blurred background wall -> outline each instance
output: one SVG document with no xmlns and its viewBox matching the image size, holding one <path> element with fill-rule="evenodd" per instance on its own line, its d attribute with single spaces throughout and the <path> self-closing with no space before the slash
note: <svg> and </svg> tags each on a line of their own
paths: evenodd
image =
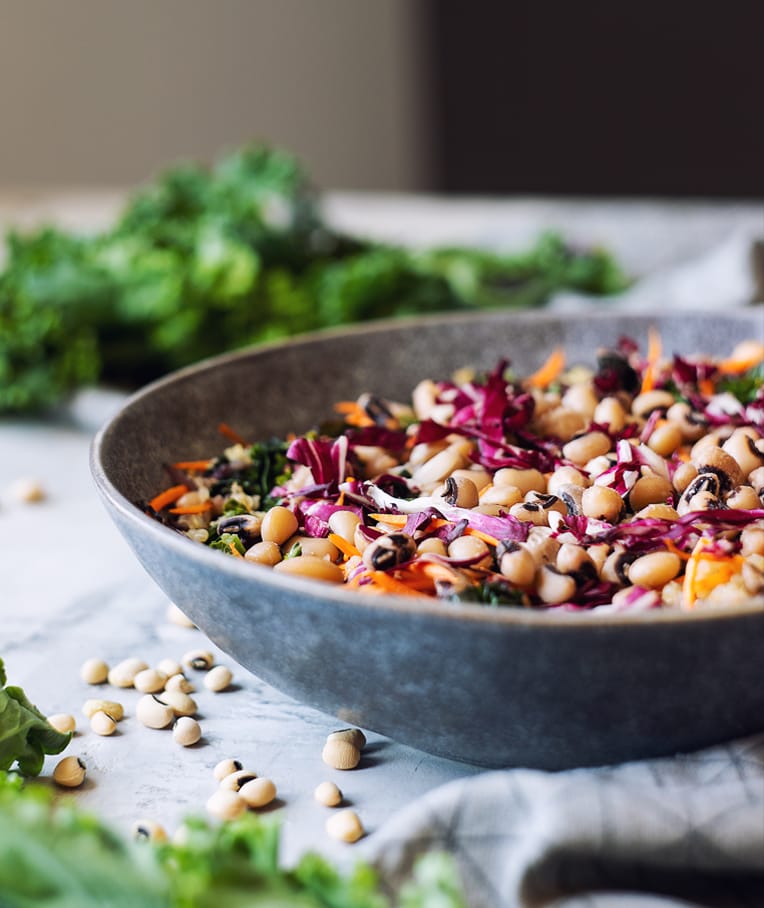
<svg viewBox="0 0 764 908">
<path fill-rule="evenodd" d="M 413 189 L 427 184 L 418 0 L 117 0 L 0 0 L 0 185 L 52 183 L 133 183 L 179 157 L 206 158 L 252 137 L 283 145 L 302 157 L 319 186 L 376 189 Z"/>
<path fill-rule="evenodd" d="M 704 0 L 644 0 L 636 5 L 597 0 L 550 4 L 485 0 L 0 0 L 0 184 L 121 184 L 139 181 L 181 156 L 206 159 L 249 138 L 263 138 L 297 152 L 320 187 L 330 188 L 500 193 L 761 197 L 764 193 L 764 79 L 761 60 L 764 8 L 762 0 L 732 0 L 722 5 Z"/>
</svg>

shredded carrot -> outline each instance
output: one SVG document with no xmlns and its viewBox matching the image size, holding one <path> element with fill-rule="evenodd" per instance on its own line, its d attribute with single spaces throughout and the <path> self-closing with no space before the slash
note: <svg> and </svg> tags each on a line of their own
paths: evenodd
<svg viewBox="0 0 764 908">
<path fill-rule="evenodd" d="M 408 596 L 417 596 L 422 594 L 418 591 L 412 588 L 409 585 L 398 580 L 384 571 L 372 571 L 369 575 L 373 583 L 380 587 L 384 590 L 391 593 Z"/>
<path fill-rule="evenodd" d="M 203 471 L 209 468 L 209 467 L 213 461 L 212 459 L 208 459 L 204 460 L 198 460 L 182 461 L 172 464 L 173 467 L 181 470 L 192 471 Z"/>
<path fill-rule="evenodd" d="M 710 397 L 714 395 L 716 390 L 715 382 L 709 378 L 699 380 L 698 386 L 700 393 L 706 397 Z"/>
<path fill-rule="evenodd" d="M 648 331 L 648 339 L 647 362 L 642 381 L 641 392 L 642 393 L 652 390 L 655 384 L 657 366 L 661 355 L 662 349 L 660 334 L 655 328 L 651 326 Z"/>
<path fill-rule="evenodd" d="M 405 526 L 407 519 L 407 515 L 373 513 L 369 516 L 376 520 L 391 525 L 389 526 L 401 527 Z"/>
<path fill-rule="evenodd" d="M 682 560 L 688 560 L 690 557 L 690 555 L 681 549 L 670 539 L 665 539 L 667 540 L 663 540 L 665 546 L 668 551 L 676 555 Z"/>
<path fill-rule="evenodd" d="M 330 533 L 327 539 L 338 548 L 346 558 L 348 558 L 361 555 L 360 551 L 351 543 L 338 534 Z"/>
<path fill-rule="evenodd" d="M 218 426 L 218 431 L 224 436 L 234 443 L 239 444 L 245 447 L 250 446 L 247 441 L 225 422 L 221 422 Z"/>
<path fill-rule="evenodd" d="M 682 596 L 684 607 L 689 609 L 693 608 L 698 598 L 706 597 L 715 587 L 729 582 L 731 578 L 741 570 L 745 559 L 740 554 L 732 555 L 718 554 L 706 549 L 706 539 L 700 538 L 687 562 L 682 590 Z"/>
<path fill-rule="evenodd" d="M 334 405 L 335 411 L 345 416 L 345 422 L 349 425 L 359 427 L 365 427 L 374 425 L 374 422 L 356 401 L 341 401 Z"/>
<path fill-rule="evenodd" d="M 473 536 L 480 539 L 490 545 L 495 546 L 499 545 L 499 540 L 491 535 L 477 529 L 468 526 L 464 531 L 465 535 Z"/>
<path fill-rule="evenodd" d="M 160 493 L 149 501 L 149 505 L 154 511 L 158 512 L 177 500 L 189 491 L 188 485 L 180 484 L 171 487 Z"/>
<path fill-rule="evenodd" d="M 721 372 L 727 374 L 740 374 L 756 366 L 764 361 L 764 344 L 756 341 L 751 340 L 742 343 L 733 353 L 731 357 L 718 363 L 718 366 Z"/>
<path fill-rule="evenodd" d="M 180 515 L 184 514 L 187 515 L 199 514 L 204 513 L 212 508 L 212 503 L 209 501 L 172 508 L 168 511 L 173 514 Z"/>
<path fill-rule="evenodd" d="M 234 557 L 243 558 L 243 557 L 237 548 L 235 542 L 229 542 L 228 545 L 231 553 Z"/>
<path fill-rule="evenodd" d="M 524 383 L 532 387 L 541 389 L 546 387 L 554 381 L 561 373 L 565 365 L 566 359 L 564 351 L 561 347 L 557 347 L 552 352 L 545 362 L 538 370 L 527 377 Z"/>
</svg>

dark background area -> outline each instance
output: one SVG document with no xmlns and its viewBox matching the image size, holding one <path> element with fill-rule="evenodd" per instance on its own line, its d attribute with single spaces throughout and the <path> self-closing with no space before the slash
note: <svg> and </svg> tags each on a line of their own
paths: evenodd
<svg viewBox="0 0 764 908">
<path fill-rule="evenodd" d="M 758 0 L 713 3 L 670 0 L 626 4 L 594 0 L 582 2 L 534 3 L 427 0 L 425 17 L 431 52 L 432 188 L 444 192 L 702 196 L 764 198 L 764 3 Z"/>
</svg>

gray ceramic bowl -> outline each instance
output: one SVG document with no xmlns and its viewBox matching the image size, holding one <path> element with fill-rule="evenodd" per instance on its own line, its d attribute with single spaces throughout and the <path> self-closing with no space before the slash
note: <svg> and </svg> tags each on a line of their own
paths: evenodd
<svg viewBox="0 0 764 908">
<path fill-rule="evenodd" d="M 447 317 L 384 324 L 315 336 L 224 356 L 181 371 L 138 392 L 100 432 L 92 447 L 92 471 L 109 512 L 149 574 L 217 645 L 258 676 L 302 702 L 434 754 L 489 766 L 520 765 L 550 769 L 605 763 L 687 750 L 760 730 L 764 725 L 764 687 L 759 680 L 764 658 L 764 603 L 755 601 L 735 609 L 689 613 L 658 612 L 628 616 L 566 615 L 363 595 L 345 589 L 280 574 L 228 557 L 192 542 L 145 516 L 133 502 L 147 499 L 167 483 L 162 463 L 211 455 L 222 448 L 217 426 L 223 420 L 252 440 L 307 429 L 331 414 L 334 400 L 352 398 L 365 390 L 400 400 L 423 377 L 446 377 L 458 366 L 491 367 L 504 355 L 520 370 L 534 370 L 554 345 L 564 344 L 570 360 L 593 362 L 595 349 L 627 333 L 644 344 L 648 325 L 655 324 L 671 352 L 729 351 L 740 338 L 764 335 L 763 311 L 754 309 L 722 315 L 574 316 L 505 313 Z"/>
</svg>

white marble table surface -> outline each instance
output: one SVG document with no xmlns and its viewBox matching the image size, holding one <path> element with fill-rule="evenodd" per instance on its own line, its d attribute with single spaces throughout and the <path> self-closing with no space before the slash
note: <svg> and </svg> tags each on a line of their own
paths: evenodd
<svg viewBox="0 0 764 908">
<path fill-rule="evenodd" d="M 55 420 L 0 420 L 0 651 L 12 683 L 21 685 L 44 712 L 73 712 L 81 728 L 68 750 L 85 758 L 89 779 L 76 796 L 79 802 L 125 830 L 141 816 L 156 819 L 172 831 L 187 812 L 201 812 L 215 785 L 210 770 L 222 757 L 233 756 L 277 784 L 284 835 L 284 858 L 288 862 L 310 847 L 342 860 L 354 850 L 328 840 L 324 828 L 327 810 L 314 802 L 311 791 L 322 779 L 336 780 L 372 835 L 396 810 L 443 782 L 476 772 L 475 768 L 435 758 L 370 733 L 365 759 L 356 771 L 341 773 L 325 767 L 320 756 L 325 735 L 342 723 L 290 700 L 234 664 L 235 689 L 215 696 L 201 687 L 197 698 L 204 737 L 199 745 L 185 750 L 174 743 L 169 732 L 144 729 L 133 716 L 138 693 L 104 688 L 104 696 L 124 701 L 127 716 L 112 739 L 93 735 L 80 711 L 84 700 L 99 693 L 79 680 L 78 668 L 87 657 L 99 656 L 112 663 L 136 655 L 150 664 L 208 644 L 201 632 L 168 622 L 167 600 L 136 562 L 100 504 L 89 474 L 88 449 L 93 430 L 119 399 L 97 392 L 82 395 Z M 477 242 L 516 248 L 530 241 L 542 227 L 559 227 L 576 241 L 608 243 L 634 273 L 648 274 L 665 266 L 697 257 L 736 234 L 760 229 L 762 210 L 756 205 L 641 202 L 465 201 L 346 195 L 329 197 L 326 210 L 335 222 L 354 231 L 416 243 Z M 88 230 L 108 222 L 121 200 L 119 192 L 0 192 L 0 228 L 51 220 Z M 38 479 L 48 492 L 45 501 L 27 505 L 12 498 L 8 485 L 20 476 Z M 49 774 L 56 758 L 50 758 L 44 771 Z"/>
</svg>

